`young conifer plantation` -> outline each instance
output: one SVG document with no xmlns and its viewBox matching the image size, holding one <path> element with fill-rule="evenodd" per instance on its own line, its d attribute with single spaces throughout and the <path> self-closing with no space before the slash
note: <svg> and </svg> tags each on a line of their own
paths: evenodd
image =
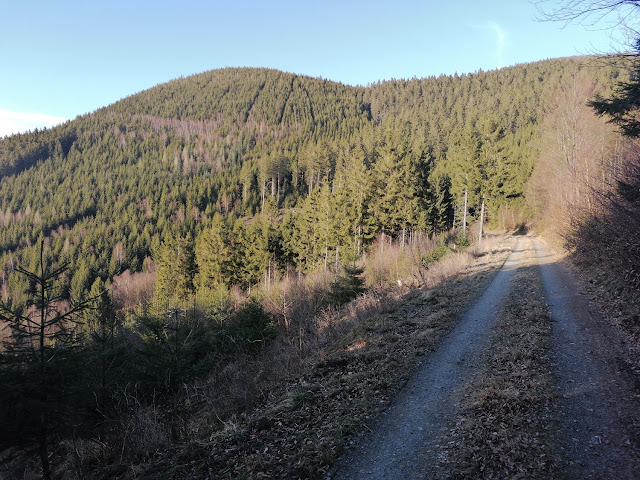
<svg viewBox="0 0 640 480">
<path fill-rule="evenodd" d="M 626 74 L 622 67 L 587 57 L 550 60 L 468 75 L 380 82 L 363 88 L 266 69 L 236 68 L 210 71 L 157 86 L 55 128 L 0 139 L 0 337 L 0 459 L 9 472 L 30 472 L 31 478 L 154 478 L 145 465 L 181 450 L 189 462 L 187 445 L 201 444 L 296 380 L 305 363 L 329 343 L 326 331 L 335 331 L 334 343 L 349 333 L 332 325 L 330 315 L 369 292 L 380 305 L 390 290 L 424 286 L 431 264 L 473 242 L 481 216 L 485 227 L 507 233 L 538 217 L 561 228 L 580 253 L 595 250 L 619 211 L 637 214 L 637 173 L 631 166 L 635 143 L 620 136 L 586 104 L 597 95 L 607 97 Z M 637 289 L 637 270 L 627 273 Z M 319 464 L 333 461 L 319 456 Z"/>
</svg>

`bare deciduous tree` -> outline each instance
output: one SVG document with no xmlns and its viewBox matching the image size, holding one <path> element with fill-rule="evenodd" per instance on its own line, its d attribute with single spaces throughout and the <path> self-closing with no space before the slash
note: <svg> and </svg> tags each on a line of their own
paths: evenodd
<svg viewBox="0 0 640 480">
<path fill-rule="evenodd" d="M 560 1 L 548 0 L 532 0 L 539 13 L 539 20 L 559 23 L 565 26 L 572 24 L 577 24 L 593 30 L 609 30 L 612 43 L 611 47 L 621 55 L 629 57 L 636 57 L 636 44 L 640 34 L 640 0 L 564 0 Z M 598 54 L 604 52 L 592 52 Z"/>
<path fill-rule="evenodd" d="M 615 17 L 615 25 L 621 26 L 625 28 L 632 28 L 637 22 L 637 18 L 640 13 L 640 0 L 564 0 L 560 2 L 547 0 L 538 0 L 534 2 L 539 12 L 541 20 L 560 22 L 565 24 L 578 23 L 587 26 L 594 26 L 604 21 L 611 22 Z"/>
<path fill-rule="evenodd" d="M 583 71 L 558 89 L 553 105 L 547 105 L 547 111 L 541 126 L 541 135 L 537 146 L 540 151 L 540 158 L 532 179 L 532 196 L 536 198 L 539 208 L 545 212 L 543 216 L 548 228 L 561 231 L 566 230 L 567 226 L 588 213 L 594 214 L 597 206 L 593 201 L 594 191 L 610 190 L 612 181 L 610 174 L 609 163 L 621 161 L 615 150 L 620 138 L 605 120 L 598 117 L 586 103 L 594 94 L 594 84 Z"/>
</svg>

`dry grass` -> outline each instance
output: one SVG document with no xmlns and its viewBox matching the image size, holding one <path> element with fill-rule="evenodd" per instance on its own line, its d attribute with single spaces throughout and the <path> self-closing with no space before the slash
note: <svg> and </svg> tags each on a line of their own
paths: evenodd
<svg viewBox="0 0 640 480">
<path fill-rule="evenodd" d="M 312 313 L 314 293 L 301 284 L 288 286 L 281 297 L 273 296 L 271 301 L 285 311 L 289 334 L 282 337 L 249 366 L 236 369 L 236 374 L 258 387 L 265 397 L 261 405 L 229 419 L 219 428 L 212 431 L 202 416 L 198 437 L 170 454 L 159 454 L 137 478 L 319 478 L 326 475 L 330 467 L 354 436 L 366 431 L 380 411 L 406 382 L 421 357 L 434 348 L 458 316 L 487 284 L 506 257 L 508 248 L 497 244 L 487 245 L 488 252 L 452 254 L 439 266 L 431 265 L 432 282 L 442 282 L 429 290 L 392 287 L 384 282 L 340 309 L 325 309 L 317 311 L 310 320 L 294 316 L 293 312 Z M 312 295 L 311 303 L 297 301 Z M 391 256 L 393 266 L 398 257 Z"/>
<path fill-rule="evenodd" d="M 516 273 L 512 291 L 504 307 L 502 316 L 496 328 L 479 373 L 466 385 L 464 398 L 458 418 L 445 438 L 440 439 L 440 461 L 435 478 L 476 479 L 539 479 L 562 478 L 559 459 L 554 456 L 552 396 L 554 379 L 548 356 L 551 328 L 551 322 L 543 296 L 539 275 L 536 267 L 527 267 Z"/>
</svg>

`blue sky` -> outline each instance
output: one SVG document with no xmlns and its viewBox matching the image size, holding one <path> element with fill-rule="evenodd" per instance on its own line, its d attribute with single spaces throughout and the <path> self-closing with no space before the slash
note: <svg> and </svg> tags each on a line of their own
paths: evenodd
<svg viewBox="0 0 640 480">
<path fill-rule="evenodd" d="M 395 0 L 391 1 L 335 0 L 312 1 L 300 0 L 183 0 L 179 1 L 153 0 L 0 0 L 0 136 L 56 123 L 89 112 L 162 82 L 212 69 L 227 67 L 266 67 L 333 80 L 352 85 L 365 85 L 381 80 L 490 70 L 525 62 L 571 55 L 614 51 L 609 29 L 539 22 L 535 5 L 526 0 L 432 0 Z"/>
</svg>

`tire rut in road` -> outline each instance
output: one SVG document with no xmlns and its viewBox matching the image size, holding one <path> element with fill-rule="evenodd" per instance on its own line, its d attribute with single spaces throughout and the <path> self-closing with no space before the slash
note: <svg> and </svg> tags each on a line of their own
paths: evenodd
<svg viewBox="0 0 640 480">
<path fill-rule="evenodd" d="M 589 305 L 572 276 L 550 252 L 540 240 L 534 239 L 535 245 L 550 315 L 554 320 L 552 339 L 552 357 L 555 364 L 558 381 L 557 404 L 560 435 L 564 439 L 563 452 L 567 462 L 567 473 L 570 478 L 581 479 L 640 479 L 640 402 L 631 380 L 621 367 L 620 354 L 615 333 Z"/>
<path fill-rule="evenodd" d="M 438 439 L 440 451 L 437 464 L 433 466 L 430 479 L 516 479 L 543 480 L 563 478 L 562 462 L 558 455 L 553 404 L 555 377 L 549 355 L 552 325 L 544 295 L 533 246 L 530 239 L 523 264 L 512 278 L 510 292 L 492 332 L 489 345 L 483 353 L 479 367 L 465 383 L 464 393 L 453 421 L 445 435 Z"/>
</svg>

